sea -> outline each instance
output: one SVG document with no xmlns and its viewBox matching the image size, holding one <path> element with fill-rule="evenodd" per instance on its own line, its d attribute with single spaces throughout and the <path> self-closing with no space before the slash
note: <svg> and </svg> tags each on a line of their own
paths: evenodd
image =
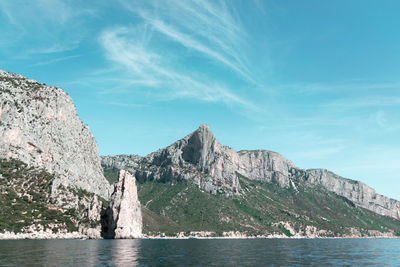
<svg viewBox="0 0 400 267">
<path fill-rule="evenodd" d="M 183 240 L 173 239 L 138 239 L 134 240 L 0 240 L 0 266 L 6 266 L 400 266 L 400 239 L 187 239 Z"/>
</svg>

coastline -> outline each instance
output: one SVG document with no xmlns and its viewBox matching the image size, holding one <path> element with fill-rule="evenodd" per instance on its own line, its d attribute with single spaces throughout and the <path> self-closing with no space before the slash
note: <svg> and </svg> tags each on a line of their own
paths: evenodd
<svg viewBox="0 0 400 267">
<path fill-rule="evenodd" d="M 374 237 L 368 236 L 360 237 L 362 236 L 354 237 L 316 237 L 298 236 L 294 237 L 282 236 L 260 236 L 254 237 L 251 236 L 247 237 L 183 237 L 185 238 L 179 237 L 143 237 L 138 239 L 153 240 L 166 240 L 173 239 L 177 240 L 198 239 L 400 239 L 400 237 L 390 237 L 380 236 Z"/>
<path fill-rule="evenodd" d="M 43 232 L 24 233 L 20 233 L 8 232 L 0 233 L 0 240 L 29 240 L 27 239 L 36 240 L 46 240 L 55 239 L 53 240 L 62 239 L 88 239 L 89 237 L 81 233 L 77 232 L 57 233 L 42 231 Z"/>
<path fill-rule="evenodd" d="M 270 235 L 250 236 L 243 235 L 239 234 L 237 235 L 215 236 L 210 236 L 198 234 L 194 235 L 184 236 L 180 235 L 176 236 L 148 235 L 144 234 L 141 238 L 136 238 L 143 240 L 178 240 L 201 239 L 213 239 L 217 240 L 230 239 L 400 239 L 400 236 L 387 235 L 371 236 L 361 236 L 353 235 L 337 237 L 319 236 L 306 236 L 298 235 L 290 236 L 274 234 Z M 0 240 L 54 240 L 81 239 L 85 240 L 90 239 L 95 240 L 99 240 L 103 239 L 103 238 L 86 235 L 78 232 L 56 233 L 49 232 L 45 231 L 40 232 L 26 233 L 20 233 L 8 232 L 0 233 Z"/>
</svg>

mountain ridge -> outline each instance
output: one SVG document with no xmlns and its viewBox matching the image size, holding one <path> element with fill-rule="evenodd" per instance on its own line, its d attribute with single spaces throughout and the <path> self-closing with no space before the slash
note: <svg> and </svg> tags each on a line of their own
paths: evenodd
<svg viewBox="0 0 400 267">
<path fill-rule="evenodd" d="M 237 151 L 227 146 L 221 145 L 206 124 L 202 124 L 198 129 L 170 145 L 151 153 L 144 157 L 133 155 L 102 156 L 102 164 L 104 168 L 127 169 L 135 173 L 136 177 L 139 181 L 158 180 L 168 181 L 173 180 L 191 180 L 201 188 L 213 194 L 220 193 L 228 195 L 240 194 L 241 187 L 236 172 L 252 180 L 258 180 L 273 183 L 283 188 L 295 188 L 299 184 L 319 185 L 353 202 L 354 204 L 372 211 L 378 214 L 391 217 L 400 220 L 400 202 L 376 193 L 376 191 L 362 182 L 342 177 L 326 169 L 303 169 L 296 167 L 294 163 L 287 159 L 277 152 L 262 149 Z"/>
<path fill-rule="evenodd" d="M 196 130 L 177 141 L 144 157 L 135 155 L 113 156 L 99 157 L 96 143 L 88 127 L 79 118 L 72 100 L 62 89 L 45 85 L 16 74 L 0 71 L 0 207 L 1 238 L 76 238 L 80 237 L 101 238 L 129 238 L 141 236 L 142 229 L 146 236 L 155 237 L 164 234 L 180 237 L 182 233 L 201 232 L 211 236 L 228 236 L 235 232 L 242 236 L 273 236 L 324 237 L 400 236 L 399 211 L 399 202 L 380 195 L 363 183 L 346 179 L 324 169 L 303 170 L 277 152 L 265 150 L 245 150 L 237 151 L 220 143 L 207 125 L 203 124 Z M 110 183 L 104 178 L 113 176 Z M 112 186 L 114 190 L 110 197 Z"/>
</svg>

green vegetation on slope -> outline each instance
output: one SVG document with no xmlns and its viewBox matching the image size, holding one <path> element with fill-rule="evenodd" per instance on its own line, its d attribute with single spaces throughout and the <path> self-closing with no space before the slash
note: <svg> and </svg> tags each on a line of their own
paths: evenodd
<svg viewBox="0 0 400 267">
<path fill-rule="evenodd" d="M 110 168 L 103 168 L 105 178 L 107 179 L 110 184 L 112 184 L 118 181 L 119 179 L 119 171 L 118 169 Z"/>
<path fill-rule="evenodd" d="M 214 195 L 204 192 L 194 185 L 188 182 L 146 182 L 142 184 L 138 184 L 139 196 L 143 209 L 144 233 L 165 233 L 170 236 L 179 232 L 198 231 L 210 231 L 220 235 L 226 231 L 238 231 L 253 235 L 279 233 L 289 236 L 293 235 L 286 227 L 286 221 L 297 232 L 305 231 L 307 226 L 313 226 L 319 230 L 326 230 L 326 236 L 342 236 L 346 234 L 350 234 L 351 228 L 355 228 L 364 235 L 369 235 L 368 229 L 383 232 L 388 232 L 393 230 L 395 234 L 400 235 L 400 222 L 394 219 L 378 215 L 369 211 L 355 206 L 352 202 L 321 187 L 298 186 L 294 188 L 285 189 L 270 183 L 249 180 L 245 177 L 238 175 L 243 191 L 240 196 L 226 197 L 222 195 Z"/>
<path fill-rule="evenodd" d="M 25 227 L 35 224 L 40 224 L 46 228 L 51 224 L 65 224 L 62 226 L 50 227 L 55 232 L 59 228 L 63 228 L 72 231 L 78 230 L 72 220 L 75 216 L 75 210 L 66 210 L 62 212 L 49 204 L 50 194 L 50 189 L 53 177 L 43 169 L 29 167 L 24 163 L 15 159 L 8 160 L 0 159 L 0 232 L 7 230 L 10 231 L 19 232 Z"/>
<path fill-rule="evenodd" d="M 178 232 L 199 231 L 212 231 L 218 233 L 229 230 L 248 230 L 240 223 L 251 219 L 251 217 L 237 209 L 231 199 L 229 199 L 221 195 L 214 195 L 201 191 L 194 184 L 183 182 L 147 182 L 143 184 L 138 184 L 139 198 L 142 204 L 144 212 L 144 232 L 162 232 L 171 235 Z"/>
<path fill-rule="evenodd" d="M 357 207 L 350 201 L 329 191 L 322 187 L 318 186 L 304 186 L 298 185 L 296 190 L 293 188 L 285 189 L 273 184 L 249 180 L 244 177 L 240 177 L 241 186 L 247 193 L 240 197 L 242 205 L 247 206 L 255 212 L 258 211 L 263 223 L 270 222 L 268 223 L 283 221 L 291 222 L 295 229 L 303 229 L 308 225 L 314 226 L 318 229 L 324 229 L 330 231 L 332 235 L 349 234 L 349 228 L 356 228 L 363 234 L 368 235 L 367 230 L 374 230 L 385 232 L 392 230 L 399 234 L 400 232 L 400 221 L 391 218 L 378 215 L 370 211 Z"/>
</svg>

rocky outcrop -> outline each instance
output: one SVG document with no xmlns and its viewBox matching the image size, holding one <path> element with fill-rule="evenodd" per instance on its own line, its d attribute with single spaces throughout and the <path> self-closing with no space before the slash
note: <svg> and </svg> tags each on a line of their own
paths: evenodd
<svg viewBox="0 0 400 267">
<path fill-rule="evenodd" d="M 87 125 L 84 125 L 78 116 L 74 105 L 70 97 L 60 88 L 48 86 L 12 73 L 0 70 L 0 158 L 13 158 L 18 159 L 32 166 L 44 167 L 49 172 L 55 175 L 52 187 L 52 195 L 57 197 L 60 186 L 79 188 L 96 194 L 106 199 L 109 198 L 111 188 L 103 174 L 98 153 L 97 145 Z"/>
<path fill-rule="evenodd" d="M 164 149 L 161 149 L 143 158 L 135 155 L 128 155 L 110 156 L 102 157 L 102 165 L 107 168 L 128 169 L 136 174 L 137 179 L 141 181 L 150 180 L 191 180 L 205 190 L 212 193 L 237 194 L 240 190 L 240 186 L 238 175 L 242 175 L 251 179 L 267 181 L 276 183 L 283 187 L 289 187 L 291 182 L 290 175 L 290 170 L 295 167 L 294 164 L 277 153 L 272 151 L 260 150 L 251 151 L 245 150 L 237 152 L 231 148 L 220 144 L 205 123 L 194 132 Z"/>
<path fill-rule="evenodd" d="M 229 194 L 238 193 L 240 189 L 240 185 L 236 174 L 234 165 L 238 163 L 238 155 L 233 149 L 220 145 L 207 125 L 201 125 L 199 129 L 164 149 L 161 149 L 143 158 L 136 156 L 128 156 L 102 157 L 102 165 L 107 168 L 127 169 L 133 172 L 139 181 L 154 180 L 190 180 L 207 191 L 214 193 L 219 192 Z"/>
<path fill-rule="evenodd" d="M 121 169 L 118 183 L 116 183 L 111 199 L 110 207 L 106 210 L 103 216 L 103 238 L 110 238 L 125 239 L 130 238 L 139 238 L 142 234 L 142 221 L 141 206 L 138 198 L 135 177 L 127 171 Z"/>
<path fill-rule="evenodd" d="M 203 124 L 195 131 L 182 139 L 163 149 L 159 150 L 144 157 L 133 155 L 107 156 L 102 158 L 102 164 L 104 168 L 126 169 L 131 171 L 139 181 L 154 180 L 190 180 L 206 191 L 213 193 L 222 193 L 226 195 L 239 194 L 241 189 L 238 176 L 243 176 L 253 180 L 259 180 L 273 183 L 285 188 L 293 187 L 296 191 L 298 185 L 307 186 L 320 185 L 333 192 L 348 199 L 357 205 L 372 211 L 378 214 L 400 219 L 400 202 L 378 194 L 372 189 L 362 183 L 340 177 L 328 171 L 320 169 L 312 170 L 305 170 L 298 168 L 291 162 L 278 153 L 265 150 L 248 150 L 236 151 L 219 143 L 207 125 Z"/>
<path fill-rule="evenodd" d="M 77 232 L 55 233 L 53 231 L 49 230 L 45 231 L 41 229 L 40 230 L 36 229 L 32 229 L 31 232 L 23 233 L 17 233 L 6 231 L 4 233 L 0 233 L 0 240 L 14 240 L 35 239 L 76 239 L 89 238 L 89 237 L 81 233 Z"/>
<path fill-rule="evenodd" d="M 237 165 L 237 172 L 250 179 L 256 180 L 260 180 L 270 182 L 277 184 L 282 187 L 290 187 L 293 183 L 292 175 L 291 170 L 296 167 L 292 162 L 288 160 L 278 153 L 272 151 L 262 150 L 254 150 L 250 151 L 246 150 L 238 151 L 239 161 Z"/>
<path fill-rule="evenodd" d="M 337 175 L 325 169 L 312 169 L 306 170 L 307 176 L 307 182 L 314 185 L 321 185 L 330 191 L 334 192 L 339 195 L 344 197 L 351 201 L 355 204 L 359 206 L 372 211 L 378 214 L 400 219 L 400 202 L 376 193 L 376 191 L 365 184 L 361 182 L 344 178 Z"/>
</svg>

